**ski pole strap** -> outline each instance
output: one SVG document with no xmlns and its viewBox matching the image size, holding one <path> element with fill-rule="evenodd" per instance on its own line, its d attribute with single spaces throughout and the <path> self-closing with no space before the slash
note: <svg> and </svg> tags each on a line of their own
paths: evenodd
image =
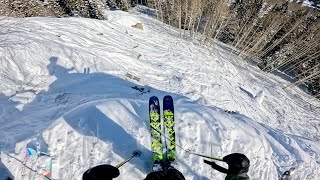
<svg viewBox="0 0 320 180">
<path fill-rule="evenodd" d="M 187 153 L 195 155 L 206 158 L 210 159 L 224 162 L 224 160 L 220 158 L 212 157 L 200 154 L 191 152 L 192 151 L 186 151 Z"/>
</svg>

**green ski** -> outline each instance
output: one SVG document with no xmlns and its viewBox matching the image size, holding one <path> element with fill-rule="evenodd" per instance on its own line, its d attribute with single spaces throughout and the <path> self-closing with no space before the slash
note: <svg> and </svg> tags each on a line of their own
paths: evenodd
<svg viewBox="0 0 320 180">
<path fill-rule="evenodd" d="M 175 134 L 175 126 L 174 113 L 174 109 L 173 98 L 170 96 L 168 95 L 164 97 L 163 102 L 163 112 L 165 131 L 165 135 L 170 139 L 166 139 L 166 164 L 169 165 L 176 160 L 176 153 Z"/>
<path fill-rule="evenodd" d="M 159 101 L 157 97 L 153 96 L 149 99 L 149 110 L 150 126 L 150 130 L 152 142 L 151 146 L 153 163 L 153 171 L 161 171 L 164 169 L 162 168 L 163 162 L 163 150 L 161 138 L 161 132 L 162 134 L 161 128 L 160 109 Z"/>
</svg>

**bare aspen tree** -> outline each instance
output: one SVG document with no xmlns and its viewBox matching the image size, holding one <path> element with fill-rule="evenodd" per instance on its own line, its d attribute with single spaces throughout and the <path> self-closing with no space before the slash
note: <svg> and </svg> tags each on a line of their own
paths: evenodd
<svg viewBox="0 0 320 180">
<path fill-rule="evenodd" d="M 161 0 L 158 0 L 158 4 L 157 2 L 159 14 L 161 22 L 164 22 L 163 5 Z"/>
<path fill-rule="evenodd" d="M 299 59 L 310 53 L 310 52 L 314 50 L 315 49 L 313 48 L 317 46 L 313 46 L 311 45 L 313 44 L 310 44 L 311 46 L 305 48 L 305 49 L 300 50 L 300 48 L 297 54 L 293 53 L 293 57 L 288 59 L 289 60 L 284 61 L 278 65 L 273 68 L 272 70 L 278 69 L 282 67 Z M 315 44 L 320 42 L 315 42 L 313 45 L 317 45 L 318 44 Z M 318 48 L 314 48 L 316 49 L 318 49 Z"/>
<path fill-rule="evenodd" d="M 240 27 L 239 33 L 237 33 L 235 39 L 232 44 L 234 47 L 230 54 L 232 54 L 235 48 L 241 52 L 238 55 L 238 57 L 242 57 L 243 53 L 244 54 L 248 55 L 249 48 L 250 49 L 255 46 L 257 47 L 260 44 L 257 44 L 256 40 L 259 33 L 258 32 L 261 27 L 261 21 L 265 20 L 264 19 L 262 14 L 262 16 L 260 16 L 259 11 L 261 9 L 257 9 L 256 5 L 251 3 L 244 3 L 243 5 L 239 5 L 239 7 L 236 12 L 237 12 L 237 16 L 236 17 L 243 19 L 242 24 Z M 261 42 L 264 40 L 262 39 L 259 41 Z M 262 5 L 258 3 L 257 5 Z"/>
<path fill-rule="evenodd" d="M 245 28 L 247 29 L 243 32 L 242 36 L 237 43 L 238 44 L 234 47 L 237 49 L 239 49 L 241 50 L 239 55 L 237 56 L 241 57 L 242 55 L 242 54 L 246 53 L 249 48 L 252 47 L 255 42 L 256 37 L 257 33 L 257 31 L 259 27 L 257 26 L 259 19 L 254 19 L 252 24 L 251 27 Z"/>
<path fill-rule="evenodd" d="M 216 1 L 216 2 L 210 12 L 211 12 L 210 17 L 211 15 L 211 18 L 208 25 L 209 25 L 209 28 L 206 34 L 206 36 L 203 43 L 205 44 L 209 41 L 212 41 L 212 39 L 215 35 L 216 34 L 215 32 L 218 28 L 219 24 L 220 26 L 222 22 L 223 24 L 223 20 L 224 16 L 222 12 L 223 10 L 222 8 L 224 4 L 223 5 L 223 0 L 218 0 L 220 1 Z"/>
<path fill-rule="evenodd" d="M 273 15 L 273 16 L 271 19 L 270 16 L 260 18 L 258 23 L 257 23 L 260 29 L 260 31 L 259 33 L 257 32 L 252 44 L 253 45 L 243 52 L 243 54 L 246 54 L 246 56 L 251 56 L 249 55 L 256 57 L 263 49 L 266 43 L 270 41 L 277 32 L 282 28 L 281 23 L 281 16 L 277 15 Z"/>
<path fill-rule="evenodd" d="M 182 26 L 181 28 L 182 24 L 182 0 L 178 0 L 178 11 L 179 9 L 178 14 L 179 28 L 179 37 L 181 37 Z"/>
<path fill-rule="evenodd" d="M 317 71 L 318 70 L 320 66 L 320 62 L 313 67 L 314 68 L 307 69 L 298 74 L 293 78 L 297 79 L 301 79 L 305 77 L 306 76 L 311 75 L 309 74 L 314 74 L 316 70 Z"/>
<path fill-rule="evenodd" d="M 217 17 L 212 17 L 209 22 L 208 30 L 207 30 L 205 38 L 203 42 L 204 45 L 208 45 L 206 44 L 212 39 L 212 35 L 214 31 L 216 28 L 215 24 L 216 25 L 217 25 L 216 21 L 218 21 L 219 17 L 220 16 L 215 16 Z M 212 16 L 214 16 L 213 14 Z"/>
<path fill-rule="evenodd" d="M 183 35 L 185 38 L 186 31 L 187 21 L 189 16 L 188 12 L 189 14 L 189 0 L 185 0 L 184 7 L 185 12 L 183 30 Z"/>
<path fill-rule="evenodd" d="M 219 0 L 215 6 L 217 6 L 214 9 L 213 14 L 211 14 L 215 17 L 214 18 L 212 22 L 211 27 L 209 31 L 207 40 L 209 40 L 214 36 L 216 35 L 215 31 L 219 28 L 217 27 L 220 26 L 223 22 L 223 18 L 224 18 L 221 7 L 224 3 L 222 0 Z"/>
<path fill-rule="evenodd" d="M 231 45 L 234 47 L 237 47 L 238 44 L 241 40 L 242 36 L 241 35 L 243 32 L 249 21 L 249 19 L 246 20 L 246 21 L 240 29 L 238 33 L 236 35 L 235 39 Z"/>
<path fill-rule="evenodd" d="M 320 28 L 320 23 L 319 25 L 320 20 L 316 20 L 309 28 L 309 30 L 304 33 L 304 39 L 300 44 L 301 44 L 299 47 L 299 44 L 295 46 L 293 47 L 298 48 L 301 46 L 301 45 L 307 48 L 303 49 L 301 49 L 300 57 L 295 59 L 293 58 L 290 59 L 287 64 L 293 64 L 288 66 L 282 71 L 289 73 L 296 69 L 301 63 L 307 63 L 313 60 L 313 59 L 317 59 L 319 57 L 320 53 L 319 48 L 320 50 L 320 33 L 318 29 Z"/>
<path fill-rule="evenodd" d="M 126 11 L 129 10 L 130 6 L 131 6 L 128 0 L 122 0 Z"/>
<path fill-rule="evenodd" d="M 263 33 L 257 42 L 253 47 L 253 48 L 249 50 L 249 53 L 253 53 L 251 54 L 256 57 L 260 57 L 261 54 L 267 44 L 268 43 L 272 40 L 279 31 L 286 25 L 289 20 L 289 18 L 284 18 L 283 16 L 279 15 L 277 17 L 277 15 L 273 17 L 270 25 L 268 22 L 269 21 L 262 21 L 262 25 L 263 24 L 267 25 L 263 27 Z"/>
<path fill-rule="evenodd" d="M 206 21 L 202 35 L 201 45 L 206 42 L 206 40 L 208 37 L 208 32 L 210 28 L 209 27 L 211 26 L 214 16 L 213 18 L 214 14 L 213 16 L 214 7 L 213 4 L 209 4 L 212 5 L 208 7 L 210 8 L 206 9 L 206 13 L 207 12 L 205 16 L 206 17 L 205 19 L 205 23 Z"/>
<path fill-rule="evenodd" d="M 162 7 L 164 7 L 166 14 L 165 18 L 166 17 L 165 19 L 168 19 L 167 23 L 170 25 L 171 25 L 171 13 L 168 7 L 170 2 L 171 1 L 165 1 L 163 2 L 164 6 Z"/>
<path fill-rule="evenodd" d="M 198 0 L 200 1 L 192 1 L 191 6 L 191 12 L 189 22 L 188 28 L 190 33 L 190 38 L 193 38 L 196 30 L 195 31 L 195 27 L 196 29 L 200 21 L 201 16 L 200 18 L 198 18 L 202 12 L 202 7 L 200 6 L 204 6 L 202 4 L 202 0 Z"/>
<path fill-rule="evenodd" d="M 290 30 L 279 39 L 274 42 L 273 44 L 268 47 L 262 52 L 261 51 L 260 57 L 264 56 L 265 55 L 276 46 L 282 42 L 286 37 L 290 35 L 290 33 L 294 31 L 303 21 L 301 18 L 300 20 L 298 20 Z"/>
<path fill-rule="evenodd" d="M 282 71 L 289 74 L 290 74 L 290 73 L 298 68 L 300 64 L 304 63 L 308 63 L 308 62 L 318 58 L 320 58 L 320 51 L 316 52 L 311 55 L 309 55 L 301 60 L 287 67 L 285 67 L 287 68 Z"/>
<path fill-rule="evenodd" d="M 160 14 L 159 16 L 159 10 L 158 6 L 159 0 L 153 0 L 152 3 L 153 7 L 155 10 L 157 19 L 159 19 Z"/>
<path fill-rule="evenodd" d="M 304 82 L 309 81 L 316 78 L 320 77 L 320 71 L 315 71 L 314 73 L 306 77 L 291 84 L 283 88 L 285 89 L 289 87 L 292 87 L 296 85 L 300 84 Z"/>
<path fill-rule="evenodd" d="M 191 36 L 192 30 L 191 25 L 193 24 L 195 11 L 195 7 L 197 3 L 197 1 L 191 1 L 189 7 L 190 5 L 190 10 L 189 19 L 188 28 L 187 28 L 190 33 L 190 38 Z"/>
<path fill-rule="evenodd" d="M 233 16 L 230 9 L 224 1 L 223 0 L 218 2 L 216 10 L 219 15 L 217 20 L 214 26 L 213 35 L 212 33 L 213 38 L 211 39 L 211 43 L 212 47 L 215 47 L 216 43 L 216 41 L 221 33 L 223 29 L 224 29 L 229 25 L 229 21 L 233 18 Z"/>
<path fill-rule="evenodd" d="M 202 17 L 205 4 L 205 2 L 204 2 L 205 0 L 200 0 L 199 5 L 198 16 L 198 20 L 195 31 L 194 31 L 193 35 L 193 39 L 195 39 L 195 36 L 198 32 L 200 24 L 202 21 Z"/>
<path fill-rule="evenodd" d="M 309 54 L 311 54 L 319 50 L 318 46 L 320 42 L 319 43 L 320 34 L 317 30 L 314 32 L 306 32 L 302 34 L 298 32 L 302 31 L 298 29 L 296 33 L 301 34 L 299 38 L 290 37 L 296 39 L 290 44 L 292 45 L 288 44 L 287 45 L 291 46 L 290 49 L 286 49 L 286 53 L 290 54 L 290 56 L 285 59 L 284 58 L 280 56 L 271 62 L 267 67 L 271 67 L 270 71 L 286 66 L 288 64 L 295 62 Z M 301 28 L 305 29 L 304 25 Z M 319 26 L 318 24 L 316 27 Z"/>
<path fill-rule="evenodd" d="M 180 0 L 172 0 L 171 4 L 170 2 L 171 19 L 173 26 L 179 28 L 179 12 L 180 14 L 179 10 L 180 12 L 179 8 Z"/>
</svg>

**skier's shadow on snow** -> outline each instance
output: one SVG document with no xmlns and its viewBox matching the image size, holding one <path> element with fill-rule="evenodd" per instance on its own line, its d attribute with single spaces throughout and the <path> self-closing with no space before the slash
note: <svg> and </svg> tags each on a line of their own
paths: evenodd
<svg viewBox="0 0 320 180">
<path fill-rule="evenodd" d="M 83 135 L 88 136 L 96 137 L 101 140 L 108 143 L 112 143 L 112 151 L 117 155 L 125 159 L 132 155 L 133 150 L 140 149 L 143 153 L 141 157 L 133 159 L 130 163 L 134 164 L 141 172 L 147 173 L 146 164 L 142 163 L 147 159 L 151 159 L 145 154 L 150 154 L 149 150 L 139 144 L 139 142 L 128 133 L 127 134 L 126 130 L 115 122 L 109 117 L 105 114 L 94 104 L 89 103 L 64 116 L 63 117 L 68 124 L 79 133 Z M 108 164 L 116 165 L 114 161 L 108 160 Z M 111 155 L 113 153 L 106 153 Z M 92 142 L 93 144 L 96 142 Z"/>
<path fill-rule="evenodd" d="M 112 144 L 112 152 L 108 152 L 110 159 L 106 162 L 112 165 L 116 165 L 112 160 L 113 153 L 125 159 L 132 155 L 132 151 L 138 149 L 142 151 L 142 154 L 140 158 L 134 158 L 130 163 L 134 164 L 135 168 L 139 169 L 142 173 L 147 174 L 151 171 L 152 163 L 152 152 L 139 142 L 121 126 L 117 122 L 113 120 L 114 116 L 120 116 L 122 115 L 107 109 L 108 113 L 104 108 L 109 108 L 107 107 L 101 106 L 95 102 L 90 101 L 80 106 L 63 116 L 63 119 L 75 130 L 79 133 L 86 136 L 96 137 L 105 142 Z M 49 86 L 53 89 L 57 89 L 57 87 L 66 87 L 64 85 L 77 81 L 79 85 L 76 88 L 68 87 L 65 92 L 80 93 L 84 94 L 86 92 L 78 92 L 87 90 L 91 93 L 101 93 L 111 95 L 112 98 L 127 98 L 132 99 L 133 94 L 138 95 L 139 99 L 145 99 L 147 103 L 141 103 L 139 107 L 135 104 L 131 104 L 136 114 L 143 118 L 138 120 L 142 127 L 149 129 L 148 112 L 148 99 L 152 95 L 146 92 L 141 94 L 141 92 L 138 85 L 114 76 L 103 73 L 92 73 L 88 74 L 89 71 L 84 71 L 84 73 L 68 73 L 74 70 L 73 68 L 65 68 L 57 64 L 58 57 L 51 57 L 48 69 L 51 75 L 55 75 L 57 79 L 54 83 Z M 160 96 L 168 95 L 177 96 L 170 93 L 147 87 L 142 87 L 145 89 L 149 89 L 153 95 Z M 189 168 L 187 164 L 183 164 L 200 179 L 207 179 L 206 177 L 200 176 Z M 109 113 L 113 114 L 111 116 L 107 114 Z M 133 122 L 136 119 L 132 119 Z M 142 180 L 145 177 L 141 177 Z"/>
<path fill-rule="evenodd" d="M 10 121 L 6 115 L 6 111 L 12 112 L 13 113 L 17 113 L 18 111 L 15 107 L 16 103 L 14 102 L 9 101 L 9 97 L 5 96 L 4 94 L 0 92 L 0 124 L 1 124 L 0 128 L 0 132 L 3 133 L 9 133 L 9 132 L 5 130 L 8 128 L 8 121 Z M 5 180 L 6 177 L 13 177 L 13 176 L 9 171 L 7 167 L 1 162 L 1 158 L 0 160 L 0 180 Z M 5 148 L 11 144 L 11 141 L 3 136 L 0 139 L 0 151 L 4 150 Z"/>
<path fill-rule="evenodd" d="M 9 171 L 0 160 L 0 173 L 1 175 L 0 180 L 5 180 L 7 176 L 8 177 L 13 177 L 13 176 Z"/>
<path fill-rule="evenodd" d="M 24 131 L 15 133 L 19 133 L 12 142 L 12 146 L 17 143 L 41 134 L 51 124 L 59 118 L 63 118 L 77 133 L 87 136 L 95 137 L 112 145 L 112 152 L 106 152 L 106 154 L 114 157 L 119 155 L 123 160 L 132 155 L 133 150 L 138 149 L 143 152 L 140 158 L 135 158 L 129 163 L 134 165 L 141 172 L 145 174 L 151 172 L 152 156 L 151 151 L 145 147 L 150 145 L 140 144 L 136 138 L 125 129 L 114 121 L 112 117 L 108 115 L 95 104 L 97 100 L 105 99 L 104 102 L 110 98 L 135 99 L 145 100 L 145 103 L 137 104 L 131 104 L 135 112 L 131 114 L 139 114 L 136 120 L 140 124 L 142 128 L 149 129 L 148 112 L 148 100 L 151 95 L 159 96 L 170 95 L 177 98 L 181 96 L 155 89 L 148 87 L 142 87 L 145 89 L 149 89 L 151 93 L 138 91 L 141 86 L 115 76 L 104 73 L 79 73 L 73 67 L 69 68 L 64 67 L 58 63 L 58 57 L 53 56 L 49 58 L 50 63 L 46 66 L 50 76 L 55 76 L 56 80 L 50 84 L 48 90 L 37 93 L 35 99 L 30 103 L 25 105 L 18 119 L 23 122 L 28 122 L 23 124 Z M 116 165 L 111 159 L 106 161 L 110 164 Z M 55 145 L 50 143 L 49 148 Z M 93 166 L 96 164 L 86 164 Z M 106 162 L 104 159 L 100 161 Z"/>
<path fill-rule="evenodd" d="M 91 101 L 100 100 L 100 98 L 92 99 L 87 99 L 86 95 L 90 96 L 95 95 L 105 95 L 107 96 L 102 98 L 118 98 L 129 98 L 134 94 L 138 94 L 137 90 L 132 88 L 138 85 L 108 74 L 102 73 L 93 73 L 87 74 L 90 72 L 89 68 L 83 73 L 76 73 L 74 68 L 66 68 L 58 64 L 58 57 L 53 56 L 49 60 L 50 62 L 47 66 L 49 74 L 56 77 L 56 81 L 51 84 L 48 92 L 51 94 L 56 93 L 59 89 L 63 89 L 63 94 L 68 94 L 69 98 L 62 97 L 60 92 L 55 101 L 60 106 L 69 105 L 75 95 L 78 102 L 82 99 L 80 108 L 80 104 L 76 104 L 74 109 L 70 112 L 62 116 L 65 121 L 76 131 L 82 135 L 96 137 L 105 142 L 112 144 L 112 152 L 106 153 L 113 157 L 113 153 L 125 159 L 131 156 L 133 151 L 138 149 L 143 152 L 141 157 L 133 159 L 130 163 L 134 164 L 137 169 L 144 173 L 148 173 L 150 170 L 145 167 L 151 167 L 151 162 L 145 160 L 151 159 L 152 152 L 142 145 L 130 134 L 122 127 L 106 114 L 101 111 L 94 103 L 90 103 Z M 111 156 L 110 160 L 106 159 L 108 164 L 116 165 L 115 162 L 111 162 Z M 148 107 L 145 107 L 146 110 L 141 113 L 147 113 Z M 141 126 L 146 125 L 142 120 Z M 93 146 L 96 142 L 92 142 Z"/>
<path fill-rule="evenodd" d="M 59 79 L 60 78 L 63 76 L 67 76 L 68 72 L 74 70 L 74 68 L 73 67 L 68 69 L 69 68 L 66 68 L 57 64 L 58 60 L 58 59 L 59 58 L 54 56 L 49 58 L 50 64 L 47 65 L 47 67 L 48 71 L 51 76 L 54 75 Z"/>
</svg>

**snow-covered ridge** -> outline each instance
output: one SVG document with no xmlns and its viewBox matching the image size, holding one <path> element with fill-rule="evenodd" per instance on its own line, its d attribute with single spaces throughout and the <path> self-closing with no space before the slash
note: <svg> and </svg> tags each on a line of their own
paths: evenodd
<svg viewBox="0 0 320 180">
<path fill-rule="evenodd" d="M 213 50 L 204 48 L 175 37 L 176 32 L 168 27 L 136 11 L 129 13 L 116 11 L 110 12 L 108 22 L 78 18 L 37 18 L 15 19 L 23 29 L 17 41 L 23 40 L 18 48 L 1 50 L 0 82 L 0 134 L 2 138 L 0 142 L 1 160 L 3 164 L 2 175 L 7 170 L 17 179 L 27 179 L 35 174 L 26 169 L 13 158 L 23 159 L 26 144 L 31 141 L 35 141 L 53 157 L 53 179 L 79 179 L 86 168 L 103 163 L 116 164 L 126 158 L 136 148 L 142 150 L 143 156 L 122 167 L 120 179 L 143 179 L 150 170 L 150 145 L 147 102 L 150 96 L 157 95 L 160 99 L 167 94 L 171 94 L 175 101 L 177 125 L 177 141 L 181 146 L 199 153 L 221 157 L 232 152 L 240 152 L 246 154 L 251 161 L 250 175 L 252 179 L 276 179 L 279 173 L 292 167 L 297 169 L 296 179 L 316 179 L 320 177 L 319 114 L 320 104 L 297 88 L 284 90 L 280 87 L 288 82 L 274 75 L 268 75 L 240 60 L 227 61 L 229 54 L 222 45 Z M 188 154 L 182 149 L 178 148 L 178 167 L 188 179 L 223 179 L 223 175 L 203 164 L 202 159 Z M 144 23 L 144 30 L 135 29 L 130 26 L 140 22 Z M 229 114 L 223 110 L 237 112 Z"/>
</svg>

